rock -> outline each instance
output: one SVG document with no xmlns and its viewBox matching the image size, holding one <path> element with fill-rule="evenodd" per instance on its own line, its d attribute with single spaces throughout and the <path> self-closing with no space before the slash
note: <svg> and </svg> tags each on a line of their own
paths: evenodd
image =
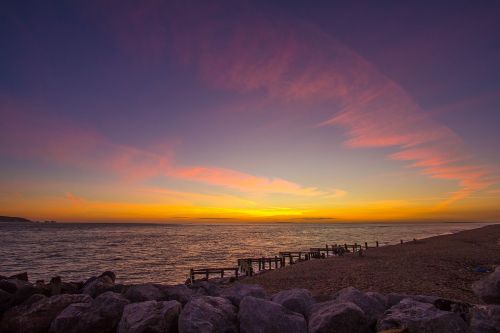
<svg viewBox="0 0 500 333">
<path fill-rule="evenodd" d="M 490 304 L 500 304 L 500 266 L 495 269 L 495 271 L 477 282 L 473 283 L 472 288 L 475 294 L 482 299 L 485 303 Z"/>
<path fill-rule="evenodd" d="M 19 289 L 26 286 L 32 286 L 32 284 L 28 282 L 22 280 L 14 279 L 9 279 L 11 278 L 4 280 L 0 280 L 0 289 L 1 289 L 8 292 L 13 294 Z"/>
<path fill-rule="evenodd" d="M 470 322 L 472 307 L 474 307 L 471 304 L 452 300 L 438 298 L 438 299 L 433 302 L 433 305 L 440 310 L 452 312 L 458 314 L 468 325 Z"/>
<path fill-rule="evenodd" d="M 365 294 L 371 298 L 376 300 L 386 308 L 388 307 L 388 298 L 387 296 L 377 292 L 366 292 Z"/>
<path fill-rule="evenodd" d="M 240 333 L 272 333 L 276 332 L 299 333 L 307 333 L 307 325 L 304 316 L 298 313 L 294 312 L 279 304 L 274 302 L 246 295 L 240 303 L 238 317 L 240 325 Z"/>
<path fill-rule="evenodd" d="M 84 333 L 88 332 L 111 333 L 115 332 L 123 312 L 124 308 L 130 302 L 121 295 L 113 292 L 105 292 L 91 302 L 72 304 L 66 308 L 55 318 L 50 326 L 49 333 Z"/>
<path fill-rule="evenodd" d="M 370 328 L 370 321 L 361 308 L 352 302 L 340 303 L 335 300 L 315 304 L 311 310 L 309 321 L 309 333 L 354 333 L 367 333 L 371 332 Z"/>
<path fill-rule="evenodd" d="M 167 300 L 174 300 L 178 301 L 183 305 L 184 305 L 190 301 L 196 295 L 195 291 L 191 289 L 184 285 L 176 285 L 172 286 L 164 286 L 158 287 L 161 289 Z"/>
<path fill-rule="evenodd" d="M 28 275 L 27 271 L 22 273 L 16 274 L 9 277 L 9 279 L 15 279 L 27 282 L 29 282 Z"/>
<path fill-rule="evenodd" d="M 61 287 L 61 293 L 68 294 L 74 294 L 79 293 L 81 287 L 78 283 L 70 282 L 62 282 Z"/>
<path fill-rule="evenodd" d="M 402 300 L 399 304 L 395 305 L 385 312 L 383 316 L 378 320 L 377 327 L 378 330 L 384 330 L 407 327 L 410 333 L 416 332 L 421 333 L 431 333 L 435 332 L 446 333 L 464 333 L 469 332 L 467 325 L 457 314 L 450 312 L 437 309 L 433 304 L 420 302 L 410 298 Z"/>
<path fill-rule="evenodd" d="M 146 302 L 135 303 L 127 305 L 124 309 L 122 317 L 117 330 L 118 333 L 166 333 L 177 332 L 178 325 L 177 324 L 179 315 L 181 311 L 181 304 L 177 301 L 165 301 L 161 302 L 155 301 L 144 301 Z"/>
<path fill-rule="evenodd" d="M 12 299 L 12 305 L 15 306 L 23 303 L 31 297 L 32 295 L 37 294 L 41 294 L 44 292 L 38 288 L 37 288 L 32 285 L 26 285 L 21 288 L 17 290 Z"/>
<path fill-rule="evenodd" d="M 436 296 L 416 295 L 411 295 L 399 293 L 390 293 L 386 295 L 387 302 L 386 305 L 389 308 L 397 304 L 404 299 L 409 298 L 415 300 L 419 302 L 428 303 L 432 304 L 440 298 Z"/>
<path fill-rule="evenodd" d="M 165 300 L 165 295 L 159 288 L 153 284 L 149 283 L 145 284 L 134 285 L 129 287 L 128 288 L 125 293 L 125 297 L 132 302 L 141 302 L 153 300 Z"/>
<path fill-rule="evenodd" d="M 89 302 L 92 300 L 88 295 L 59 295 L 48 298 L 40 295 L 34 295 L 31 297 L 38 297 L 38 300 L 14 307 L 5 312 L 0 327 L 0 332 L 19 332 L 42 333 L 47 332 L 51 323 L 59 314 L 64 309 L 72 303 L 78 303 Z"/>
<path fill-rule="evenodd" d="M 365 314 L 370 321 L 375 321 L 385 312 L 386 308 L 385 304 L 380 303 L 378 299 L 369 296 L 360 291 L 353 287 L 348 287 L 341 290 L 334 294 L 333 299 L 338 302 L 341 303 L 351 302 L 357 305 Z"/>
<path fill-rule="evenodd" d="M 196 294 L 200 295 L 213 296 L 220 296 L 221 292 L 221 288 L 217 285 L 214 283 L 207 281 L 197 281 L 195 282 L 188 287 L 193 290 L 194 290 Z"/>
<path fill-rule="evenodd" d="M 50 293 L 51 296 L 61 294 L 62 290 L 62 280 L 60 276 L 56 276 L 56 277 L 51 278 L 49 285 Z"/>
<path fill-rule="evenodd" d="M 471 311 L 472 312 L 471 321 L 470 325 L 473 333 L 500 333 L 500 305 L 494 305 L 480 305 L 473 307 Z"/>
<path fill-rule="evenodd" d="M 89 279 L 85 284 L 81 293 L 89 295 L 94 298 L 105 292 L 112 290 L 114 286 L 114 282 L 112 280 L 109 276 L 101 276 L 94 279 Z"/>
<path fill-rule="evenodd" d="M 13 296 L 13 295 L 1 289 L 0 290 L 0 317 L 3 312 L 5 312 L 9 307 L 10 309 L 11 300 Z"/>
<path fill-rule="evenodd" d="M 179 333 L 216 333 L 220 332 L 229 333 L 237 333 L 238 329 L 237 314 L 236 315 L 237 308 L 227 299 L 221 297 L 207 296 L 200 296 L 189 301 L 184 307 L 179 317 Z"/>
<path fill-rule="evenodd" d="M 114 283 L 116 279 L 116 274 L 114 272 L 110 271 L 106 271 L 102 273 L 99 277 L 101 277 L 105 276 L 109 277 L 112 281 Z"/>
<path fill-rule="evenodd" d="M 301 314 L 307 318 L 311 306 L 315 304 L 315 302 L 311 294 L 308 290 L 304 289 L 292 289 L 290 290 L 285 290 L 273 295 L 271 299 L 274 302 L 280 304 L 290 310 Z"/>
<path fill-rule="evenodd" d="M 238 306 L 242 299 L 247 296 L 252 296 L 258 298 L 266 298 L 266 293 L 262 286 L 258 285 L 235 283 L 232 287 L 224 289 L 221 293 L 221 296 L 229 299 L 234 305 Z"/>
</svg>

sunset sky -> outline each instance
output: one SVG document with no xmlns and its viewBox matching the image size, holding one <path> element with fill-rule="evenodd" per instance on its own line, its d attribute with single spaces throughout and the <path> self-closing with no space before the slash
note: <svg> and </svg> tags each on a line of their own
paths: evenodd
<svg viewBox="0 0 500 333">
<path fill-rule="evenodd" d="M 154 222 L 227 220 L 236 221 L 500 221 L 500 1 L 429 1 L 95 1 L 2 1 L 0 9 L 0 214 L 71 222 L 118 221 Z"/>
</svg>

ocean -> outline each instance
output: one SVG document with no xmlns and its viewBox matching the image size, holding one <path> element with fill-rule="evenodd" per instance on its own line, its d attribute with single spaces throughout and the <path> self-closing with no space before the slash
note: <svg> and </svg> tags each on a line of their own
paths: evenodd
<svg viewBox="0 0 500 333">
<path fill-rule="evenodd" d="M 27 271 L 31 281 L 42 279 L 48 282 L 52 276 L 61 276 L 64 281 L 81 281 L 107 270 L 115 271 L 119 283 L 140 283 L 144 282 L 167 283 L 183 283 L 186 279 L 190 268 L 236 266 L 237 258 L 275 256 L 280 251 L 298 251 L 333 244 L 356 243 L 374 245 L 376 240 L 382 245 L 399 243 L 400 239 L 407 240 L 417 239 L 480 227 L 486 224 L 474 223 L 407 223 L 353 224 L 265 223 L 168 224 L 21 224 L 1 223 L 0 228 L 0 275 L 9 275 Z"/>
</svg>

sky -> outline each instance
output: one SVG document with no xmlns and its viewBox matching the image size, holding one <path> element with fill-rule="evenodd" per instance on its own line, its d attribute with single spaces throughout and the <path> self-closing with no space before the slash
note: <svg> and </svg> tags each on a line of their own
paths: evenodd
<svg viewBox="0 0 500 333">
<path fill-rule="evenodd" d="M 500 221 L 500 19 L 499 1 L 333 1 L 94 1 L 1 1 L 0 10 L 0 215 L 24 216 L 32 219 L 78 222 L 284 221 L 289 222 L 450 221 Z"/>
</svg>

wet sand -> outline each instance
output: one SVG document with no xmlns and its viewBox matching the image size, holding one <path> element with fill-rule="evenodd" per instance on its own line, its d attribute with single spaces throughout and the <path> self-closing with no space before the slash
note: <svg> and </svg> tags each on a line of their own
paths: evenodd
<svg viewBox="0 0 500 333">
<path fill-rule="evenodd" d="M 362 257 L 350 254 L 346 256 L 307 261 L 245 279 L 245 283 L 260 283 L 270 293 L 293 288 L 308 288 L 319 300 L 347 286 L 353 286 L 364 291 L 376 291 L 384 293 L 395 292 L 411 294 L 431 295 L 476 303 L 482 303 L 471 291 L 471 284 L 486 274 L 473 271 L 477 267 L 492 268 L 500 264 L 500 224 L 497 224 L 449 235 L 437 236 L 403 244 L 367 249 Z"/>
</svg>

